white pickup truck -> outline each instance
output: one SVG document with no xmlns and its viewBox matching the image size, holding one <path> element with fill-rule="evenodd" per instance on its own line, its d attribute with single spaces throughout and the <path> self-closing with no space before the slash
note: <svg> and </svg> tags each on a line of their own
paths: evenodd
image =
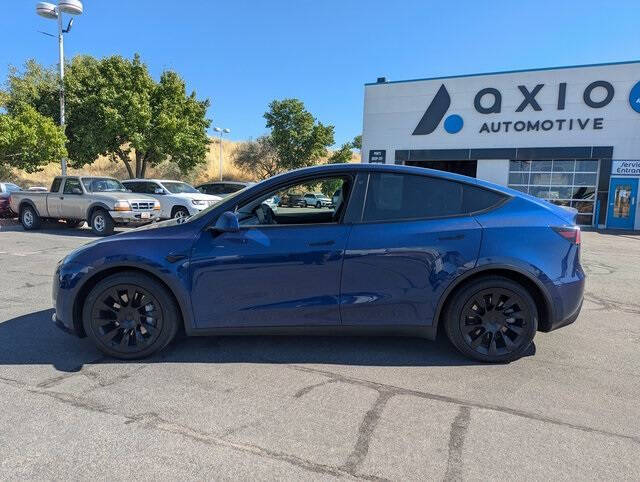
<svg viewBox="0 0 640 482">
<path fill-rule="evenodd" d="M 112 234 L 115 225 L 139 225 L 159 219 L 160 211 L 160 203 L 151 197 L 131 193 L 116 179 L 104 177 L 63 176 L 54 178 L 49 192 L 38 192 L 20 191 L 10 194 L 10 208 L 19 215 L 19 219 L 25 230 L 39 229 L 42 220 L 64 220 L 68 226 L 77 227 L 87 221 L 95 234 L 102 236 Z"/>
</svg>

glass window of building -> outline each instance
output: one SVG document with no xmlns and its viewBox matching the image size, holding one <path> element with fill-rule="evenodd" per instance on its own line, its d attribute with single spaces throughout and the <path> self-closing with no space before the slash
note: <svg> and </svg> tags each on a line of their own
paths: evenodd
<svg viewBox="0 0 640 482">
<path fill-rule="evenodd" d="M 593 221 L 598 171 L 598 160 L 556 160 L 510 161 L 509 187 L 544 199 L 558 205 L 569 206 L 578 210 L 577 223 L 583 225 L 592 225 Z"/>
</svg>

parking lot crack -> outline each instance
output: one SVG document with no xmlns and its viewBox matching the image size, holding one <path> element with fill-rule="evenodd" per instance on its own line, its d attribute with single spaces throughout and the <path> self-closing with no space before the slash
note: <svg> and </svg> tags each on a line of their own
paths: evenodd
<svg viewBox="0 0 640 482">
<path fill-rule="evenodd" d="M 380 391 L 388 391 L 396 395 L 404 395 L 451 404 L 483 409 L 550 424 L 561 426 L 588 433 L 594 433 L 630 441 L 640 444 L 640 436 L 618 433 L 565 421 L 518 409 L 493 404 L 474 402 L 445 395 L 420 391 L 348 376 L 320 369 L 298 365 L 288 365 L 292 369 L 309 373 L 320 374 L 330 377 L 334 377 L 337 381 L 348 384 L 365 387 Z"/>
<path fill-rule="evenodd" d="M 446 472 L 444 478 L 445 481 L 453 481 L 462 480 L 462 473 L 463 463 L 462 454 L 465 438 L 469 428 L 471 411 L 469 406 L 461 405 L 458 412 L 451 425 L 449 442 L 448 445 L 449 450 L 448 455 Z"/>
<path fill-rule="evenodd" d="M 380 419 L 382 413 L 387 403 L 394 394 L 392 391 L 378 391 L 378 396 L 373 405 L 365 414 L 358 430 L 358 438 L 354 448 L 342 468 L 349 473 L 354 474 L 364 461 L 368 453 L 372 437 Z"/>
</svg>

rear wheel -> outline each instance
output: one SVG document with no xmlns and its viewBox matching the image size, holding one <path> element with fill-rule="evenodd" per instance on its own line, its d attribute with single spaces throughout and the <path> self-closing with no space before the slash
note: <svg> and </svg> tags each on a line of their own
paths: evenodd
<svg viewBox="0 0 640 482">
<path fill-rule="evenodd" d="M 104 236 L 111 235 L 114 230 L 114 222 L 108 212 L 103 209 L 97 209 L 92 213 L 90 221 L 90 225 L 94 234 L 100 236 Z"/>
<path fill-rule="evenodd" d="M 150 277 L 140 273 L 120 273 L 105 278 L 92 289 L 84 303 L 83 312 L 83 324 L 86 334 L 100 350 L 110 356 L 122 359 L 133 359 L 145 357 L 164 348 L 176 335 L 179 324 L 179 312 L 171 294 L 162 284 Z"/>
<path fill-rule="evenodd" d="M 532 342 L 537 330 L 538 314 L 535 302 L 527 290 L 519 284 L 509 279 L 501 277 L 488 277 L 474 281 L 458 290 L 445 312 L 445 329 L 449 338 L 456 348 L 466 355 L 477 360 L 487 362 L 506 362 L 516 360 L 525 354 Z"/>
<path fill-rule="evenodd" d="M 39 229 L 41 225 L 41 219 L 33 207 L 26 205 L 22 210 L 20 216 L 20 220 L 22 225 L 25 230 L 30 230 Z"/>
</svg>

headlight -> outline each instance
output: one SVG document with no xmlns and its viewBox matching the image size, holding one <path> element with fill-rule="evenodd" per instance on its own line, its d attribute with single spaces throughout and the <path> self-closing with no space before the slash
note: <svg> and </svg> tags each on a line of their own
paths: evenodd
<svg viewBox="0 0 640 482">
<path fill-rule="evenodd" d="M 158 211 L 161 210 L 161 206 L 160 202 L 156 200 L 154 203 L 153 211 L 154 210 Z"/>
<path fill-rule="evenodd" d="M 116 202 L 114 208 L 115 211 L 131 211 L 131 205 L 128 201 L 122 200 Z"/>
<path fill-rule="evenodd" d="M 194 200 L 196 199 L 192 200 L 192 204 L 195 206 L 206 206 L 207 204 L 207 202 L 203 200 Z"/>
</svg>

